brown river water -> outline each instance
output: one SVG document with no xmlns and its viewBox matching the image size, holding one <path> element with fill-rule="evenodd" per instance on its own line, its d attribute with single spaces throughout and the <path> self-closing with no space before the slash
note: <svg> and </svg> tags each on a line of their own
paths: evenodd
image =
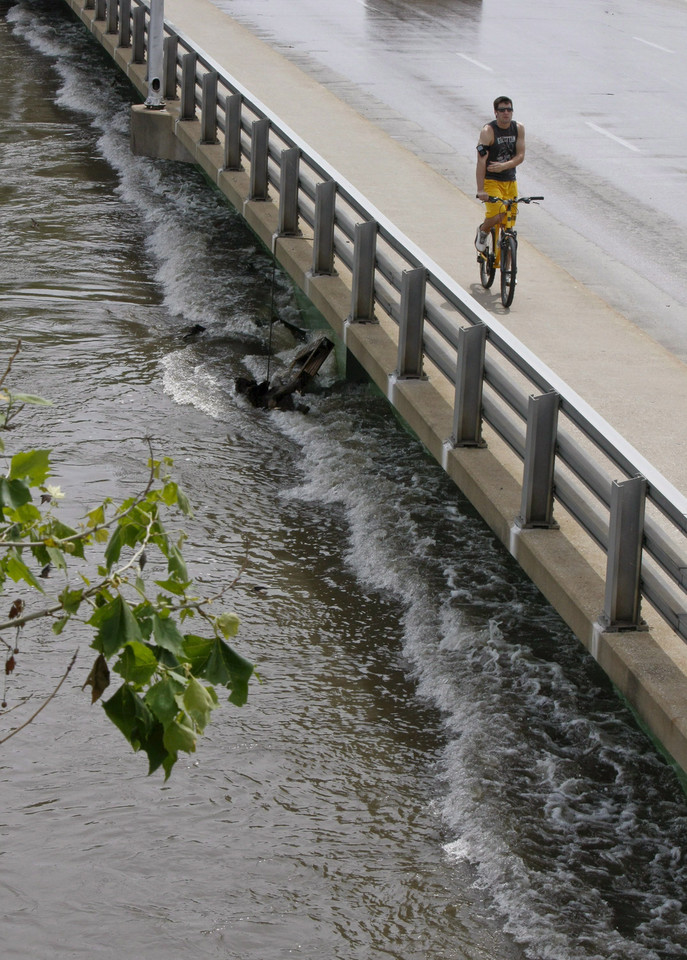
<svg viewBox="0 0 687 960">
<path fill-rule="evenodd" d="M 238 647 L 261 671 L 245 708 L 222 707 L 195 755 L 180 761 L 168 783 L 153 775 L 81 690 L 90 665 L 87 635 L 26 631 L 0 728 L 3 732 L 53 688 L 77 646 L 81 651 L 72 675 L 48 709 L 0 751 L 0 948 L 3 958 L 92 957 L 384 960 L 648 960 L 683 957 L 687 950 L 687 804 L 676 777 L 640 731 L 599 670 L 442 473 L 370 388 L 343 382 L 334 357 L 325 366 L 307 413 L 254 411 L 234 391 L 235 376 L 265 374 L 271 315 L 314 331 L 323 329 L 237 216 L 194 169 L 131 157 L 127 144 L 131 90 L 61 2 L 0 2 L 0 330 L 3 355 L 24 341 L 13 371 L 16 387 L 51 398 L 53 406 L 29 411 L 6 445 L 51 446 L 69 520 L 107 495 L 119 499 L 140 488 L 145 478 L 146 436 L 175 462 L 176 474 L 196 509 L 185 548 L 192 571 L 210 589 L 235 580 L 230 601 L 242 620 Z M 300 346 L 280 321 L 273 326 L 273 365 L 286 364 Z M 183 339 L 194 323 L 206 328 L 197 338 Z"/>
</svg>

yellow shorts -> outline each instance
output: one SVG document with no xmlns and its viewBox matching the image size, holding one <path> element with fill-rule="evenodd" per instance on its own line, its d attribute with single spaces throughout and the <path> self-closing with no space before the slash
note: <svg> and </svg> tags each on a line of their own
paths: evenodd
<svg viewBox="0 0 687 960">
<path fill-rule="evenodd" d="M 484 182 L 484 191 L 492 196 L 502 197 L 506 199 L 513 199 L 517 197 L 517 183 L 515 180 L 509 181 L 497 181 L 486 178 Z M 501 203 L 492 203 L 486 202 L 485 220 L 504 212 L 505 208 Z M 517 213 L 517 204 L 512 207 L 512 220 L 514 223 Z"/>
</svg>

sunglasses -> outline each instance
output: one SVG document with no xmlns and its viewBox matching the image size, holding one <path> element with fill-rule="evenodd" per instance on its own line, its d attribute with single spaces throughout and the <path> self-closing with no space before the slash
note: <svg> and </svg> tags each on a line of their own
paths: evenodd
<svg viewBox="0 0 687 960">
<path fill-rule="evenodd" d="M 513 112 L 513 107 L 498 107 L 496 112 Z"/>
</svg>

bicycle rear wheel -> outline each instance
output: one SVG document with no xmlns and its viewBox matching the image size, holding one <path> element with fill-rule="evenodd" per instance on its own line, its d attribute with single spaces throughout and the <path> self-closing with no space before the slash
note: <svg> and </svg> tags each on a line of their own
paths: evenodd
<svg viewBox="0 0 687 960">
<path fill-rule="evenodd" d="M 501 252 L 501 298 L 503 306 L 507 308 L 511 305 L 514 297 L 516 282 L 516 277 L 517 243 L 514 237 L 510 236 L 506 236 L 502 241 Z"/>
<path fill-rule="evenodd" d="M 480 279 L 483 287 L 487 289 L 493 285 L 496 270 L 495 265 L 495 244 L 496 238 L 495 231 L 491 230 L 488 238 L 487 245 L 484 252 L 480 254 L 479 262 L 480 268 Z"/>
</svg>

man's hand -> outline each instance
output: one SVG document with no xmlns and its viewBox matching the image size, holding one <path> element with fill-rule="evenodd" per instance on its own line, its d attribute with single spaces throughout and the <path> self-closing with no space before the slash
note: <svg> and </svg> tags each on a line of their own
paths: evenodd
<svg viewBox="0 0 687 960">
<path fill-rule="evenodd" d="M 502 162 L 497 162 L 495 161 L 488 164 L 487 171 L 493 173 L 498 173 L 511 168 L 512 164 L 508 161 Z"/>
<path fill-rule="evenodd" d="M 476 195 L 476 198 L 483 202 L 487 202 L 488 198 L 489 198 L 489 194 L 484 191 L 478 191 Z"/>
</svg>

